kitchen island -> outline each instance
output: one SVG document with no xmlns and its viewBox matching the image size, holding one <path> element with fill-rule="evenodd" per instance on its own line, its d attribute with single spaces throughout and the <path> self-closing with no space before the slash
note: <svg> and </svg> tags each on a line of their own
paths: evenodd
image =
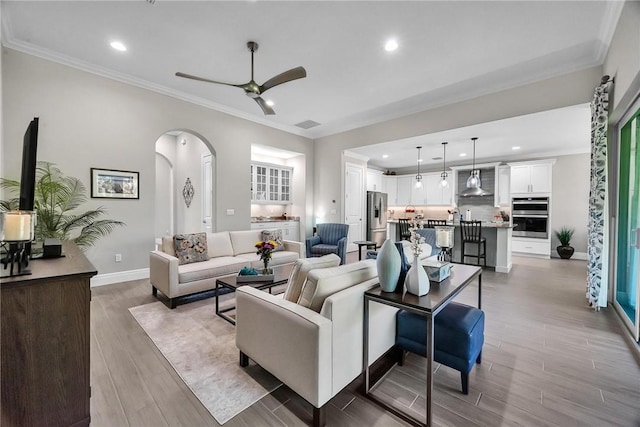
<svg viewBox="0 0 640 427">
<path fill-rule="evenodd" d="M 512 269 L 511 250 L 511 241 L 513 226 L 508 223 L 503 223 L 487 222 L 483 221 L 481 225 L 482 227 L 482 237 L 486 238 L 486 259 L 487 267 L 491 268 L 500 273 L 507 273 Z M 461 263 L 461 251 L 462 247 L 459 221 L 454 223 L 447 223 L 455 227 L 454 235 L 453 262 Z M 399 236 L 397 219 L 392 219 L 388 221 L 388 237 L 393 240 L 397 241 L 396 237 Z M 476 245 L 471 244 L 467 246 L 467 252 L 474 252 Z M 469 262 L 474 262 L 476 258 L 468 258 Z"/>
</svg>

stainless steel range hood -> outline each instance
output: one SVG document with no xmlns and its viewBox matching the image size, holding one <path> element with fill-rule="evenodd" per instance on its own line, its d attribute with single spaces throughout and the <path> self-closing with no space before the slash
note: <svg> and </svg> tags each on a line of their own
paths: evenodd
<svg viewBox="0 0 640 427">
<path fill-rule="evenodd" d="M 485 196 L 492 196 L 492 193 L 483 189 L 479 186 L 476 187 L 467 185 L 468 187 L 458 193 L 459 197 L 464 197 Z M 478 169 L 476 173 L 478 178 L 480 178 L 480 170 Z M 472 173 L 474 172 L 469 172 Z"/>
</svg>

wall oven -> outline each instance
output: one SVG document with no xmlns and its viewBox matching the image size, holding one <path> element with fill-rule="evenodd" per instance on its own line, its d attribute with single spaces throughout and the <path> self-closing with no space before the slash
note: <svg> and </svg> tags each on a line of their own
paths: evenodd
<svg viewBox="0 0 640 427">
<path fill-rule="evenodd" d="M 549 197 L 520 197 L 512 199 L 513 236 L 547 239 L 549 236 Z"/>
</svg>

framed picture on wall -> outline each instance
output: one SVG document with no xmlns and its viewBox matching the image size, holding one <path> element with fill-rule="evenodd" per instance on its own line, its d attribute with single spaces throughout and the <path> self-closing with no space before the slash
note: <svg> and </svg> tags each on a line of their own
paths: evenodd
<svg viewBox="0 0 640 427">
<path fill-rule="evenodd" d="M 139 199 L 139 172 L 95 168 L 91 168 L 91 198 L 98 198 L 133 199 Z"/>
</svg>

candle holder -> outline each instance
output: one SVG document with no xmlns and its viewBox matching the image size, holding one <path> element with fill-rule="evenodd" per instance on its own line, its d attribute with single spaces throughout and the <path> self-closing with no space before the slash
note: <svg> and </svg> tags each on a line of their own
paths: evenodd
<svg viewBox="0 0 640 427">
<path fill-rule="evenodd" d="M 454 232 L 455 228 L 452 226 L 435 226 L 436 240 L 436 246 L 442 249 L 438 256 L 438 260 L 445 262 L 451 262 L 452 258 L 452 251 L 454 244 Z"/>
<path fill-rule="evenodd" d="M 9 269 L 9 276 L 15 276 L 31 274 L 30 270 L 28 270 L 30 245 L 34 238 L 35 232 L 35 213 L 32 211 L 10 211 L 6 212 L 0 212 L 0 243 L 4 256 L 1 261 L 3 267 L 2 271 L 6 277 L 5 270 Z"/>
</svg>

